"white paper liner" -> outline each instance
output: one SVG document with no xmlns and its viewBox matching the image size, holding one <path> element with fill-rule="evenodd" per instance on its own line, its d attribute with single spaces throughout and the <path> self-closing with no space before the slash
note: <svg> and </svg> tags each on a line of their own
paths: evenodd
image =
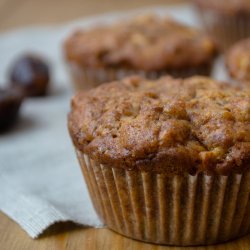
<svg viewBox="0 0 250 250">
<path fill-rule="evenodd" d="M 139 75 L 146 78 L 151 79 L 156 79 L 162 76 L 167 75 L 171 75 L 177 77 L 186 77 L 194 75 L 202 75 L 209 76 L 211 72 L 211 63 L 192 68 L 176 69 L 157 71 L 151 71 L 149 72 L 141 70 L 120 69 L 112 68 L 102 68 L 96 69 L 88 68 L 84 68 L 75 63 L 70 63 L 69 66 L 70 73 L 72 77 L 76 90 L 80 89 L 85 90 L 95 87 L 103 83 L 121 79 L 127 76 L 135 75 Z"/>
<path fill-rule="evenodd" d="M 100 217 L 109 228 L 128 237 L 143 241 L 161 244 L 184 246 L 191 245 L 202 245 L 213 244 L 230 240 L 246 234 L 250 232 L 250 203 L 249 199 L 250 189 L 250 170 L 243 174 L 232 174 L 228 176 L 209 176 L 202 173 L 195 176 L 190 175 L 169 177 L 163 174 L 158 174 L 150 172 L 142 172 L 137 170 L 131 171 L 96 164 L 86 155 L 77 150 L 78 158 L 95 208 Z"/>
<path fill-rule="evenodd" d="M 217 11 L 208 9 L 198 8 L 200 13 L 200 17 L 207 31 L 223 51 L 227 49 L 235 43 L 240 40 L 246 38 L 250 36 L 250 15 L 242 14 L 238 14 L 232 15 L 228 14 L 224 14 Z"/>
</svg>

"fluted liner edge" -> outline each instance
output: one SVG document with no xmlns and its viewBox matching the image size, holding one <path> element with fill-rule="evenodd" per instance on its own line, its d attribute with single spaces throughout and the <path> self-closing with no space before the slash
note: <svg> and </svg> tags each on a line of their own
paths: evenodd
<svg viewBox="0 0 250 250">
<path fill-rule="evenodd" d="M 93 69 L 91 68 L 85 68 L 75 63 L 71 63 L 67 66 L 69 66 L 70 73 L 72 77 L 74 84 L 76 90 L 86 90 L 97 86 L 105 82 L 109 82 L 121 79 L 128 76 L 137 75 L 150 79 L 156 79 L 160 77 L 165 75 L 169 75 L 177 77 L 186 77 L 194 75 L 200 75 L 209 76 L 211 72 L 212 63 L 207 63 L 207 64 L 191 68 L 176 69 L 172 69 L 159 71 L 149 71 L 149 72 L 141 70 L 126 69 L 106 68 Z"/>
<path fill-rule="evenodd" d="M 218 176 L 220 175 L 209 176 L 203 173 L 194 176 L 190 175 L 168 177 L 167 175 L 148 172 L 142 172 L 138 170 L 129 171 L 124 169 L 108 167 L 97 164 L 85 154 L 77 150 L 77 154 L 90 195 L 96 211 L 104 223 L 111 229 L 128 237 L 143 241 L 161 244 L 184 246 L 193 245 L 205 245 L 223 242 L 245 235 L 250 232 L 250 203 L 249 199 L 250 191 L 250 170 L 242 174 L 232 174 L 228 176 Z"/>
<path fill-rule="evenodd" d="M 231 46 L 238 41 L 242 39 L 250 37 L 250 16 L 245 14 L 228 15 L 218 12 L 214 10 L 210 10 L 201 8 L 198 8 L 200 12 L 200 17 L 203 23 L 206 30 L 214 39 L 220 46 L 224 50 L 228 49 Z"/>
</svg>

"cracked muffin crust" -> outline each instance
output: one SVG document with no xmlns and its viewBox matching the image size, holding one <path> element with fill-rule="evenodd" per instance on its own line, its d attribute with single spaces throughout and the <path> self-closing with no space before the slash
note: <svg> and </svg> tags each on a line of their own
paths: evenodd
<svg viewBox="0 0 250 250">
<path fill-rule="evenodd" d="M 65 52 L 67 60 L 76 62 L 84 66 L 95 67 L 122 67 L 145 70 L 162 70 L 168 68 L 180 68 L 193 66 L 197 66 L 201 64 L 206 64 L 211 61 L 215 53 L 215 47 L 212 41 L 207 36 L 196 30 L 181 24 L 169 18 L 161 18 L 151 15 L 143 15 L 130 20 L 121 22 L 110 26 L 97 27 L 87 31 L 76 31 L 65 43 Z"/>
<path fill-rule="evenodd" d="M 237 44 L 236 44 L 228 51 L 226 59 L 226 65 L 229 72 L 231 76 L 235 79 L 239 81 L 246 82 L 250 82 L 250 38 L 238 42 Z"/>
<path fill-rule="evenodd" d="M 86 31 L 76 31 L 65 43 L 65 50 L 66 56 L 69 61 L 75 61 L 83 65 L 93 67 L 113 66 L 115 67 L 124 66 L 129 68 L 133 68 L 145 70 L 161 70 L 167 68 L 177 68 L 195 66 L 209 62 L 214 57 L 215 49 L 213 42 L 207 36 L 196 30 L 185 26 L 176 22 L 169 18 L 160 19 L 152 15 L 143 15 L 128 21 L 125 21 L 111 26 L 99 27 Z M 200 53 L 193 53 L 198 51 Z"/>
<path fill-rule="evenodd" d="M 206 35 L 199 31 L 179 23 L 168 17 L 161 18 L 150 14 L 146 14 L 105 26 L 94 27 L 88 30 L 80 30 L 75 32 L 65 41 L 64 46 L 65 59 L 68 63 L 73 80 L 77 89 L 88 89 L 96 86 L 102 83 L 121 79 L 127 76 L 138 75 L 151 79 L 155 79 L 165 75 L 171 75 L 177 77 L 186 77 L 194 75 L 210 75 L 212 64 L 216 55 L 216 48 L 214 42 Z"/>
<path fill-rule="evenodd" d="M 74 144 L 78 150 L 89 155 L 94 160 L 100 164 L 115 167 L 129 169 L 139 169 L 145 171 L 152 171 L 170 174 L 180 174 L 184 173 L 195 174 L 203 171 L 209 174 L 216 173 L 226 175 L 231 172 L 240 173 L 249 168 L 250 158 L 250 93 L 249 89 L 240 90 L 217 82 L 208 78 L 200 77 L 194 77 L 184 80 L 165 77 L 153 82 L 140 77 L 130 77 L 117 82 L 106 84 L 89 91 L 76 94 L 72 100 L 71 111 L 68 118 L 68 125 Z"/>
</svg>

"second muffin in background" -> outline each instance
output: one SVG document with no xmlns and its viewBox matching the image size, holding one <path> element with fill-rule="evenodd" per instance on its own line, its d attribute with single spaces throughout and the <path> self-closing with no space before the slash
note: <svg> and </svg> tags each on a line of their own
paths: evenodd
<svg viewBox="0 0 250 250">
<path fill-rule="evenodd" d="M 201 75 L 209 75 L 211 70 L 211 66 L 216 53 L 216 49 L 214 43 L 207 36 L 200 32 L 177 22 L 167 17 L 163 18 L 157 17 L 153 15 L 143 15 L 135 18 L 108 26 L 98 27 L 88 30 L 77 31 L 68 38 L 64 45 L 65 57 L 69 64 L 73 79 L 76 84 L 76 89 L 88 89 L 96 86 L 101 83 L 121 78 L 125 76 L 137 74 L 153 79 L 165 74 L 169 74 L 178 77 L 185 77 L 198 74 Z"/>
</svg>

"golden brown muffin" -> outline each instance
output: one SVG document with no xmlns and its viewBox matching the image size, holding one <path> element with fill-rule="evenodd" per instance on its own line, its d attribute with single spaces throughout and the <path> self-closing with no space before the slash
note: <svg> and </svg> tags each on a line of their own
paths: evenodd
<svg viewBox="0 0 250 250">
<path fill-rule="evenodd" d="M 163 244 L 178 245 L 205 245 L 226 241 L 250 232 L 249 194 L 250 168 L 250 89 L 241 90 L 201 77 L 195 77 L 184 80 L 165 77 L 155 81 L 148 80 L 138 77 L 130 77 L 117 82 L 106 84 L 87 92 L 78 93 L 72 100 L 72 106 L 68 121 L 69 129 L 91 197 L 97 212 L 108 227 L 122 234 L 140 240 Z"/>
<path fill-rule="evenodd" d="M 69 121 L 69 127 L 77 148 L 91 155 L 91 157 L 100 163 L 132 169 L 138 168 L 151 171 L 160 165 L 163 172 L 181 173 L 185 170 L 193 174 L 204 170 L 221 174 L 234 170 L 240 171 L 241 168 L 245 168 L 243 162 L 249 163 L 250 143 L 250 134 L 249 91 L 237 91 L 227 86 L 222 86 L 211 80 L 204 78 L 191 78 L 187 80 L 174 80 L 170 78 L 163 78 L 155 82 L 143 80 L 139 78 L 130 78 L 117 83 L 106 84 L 102 87 L 86 93 L 81 93 L 75 96 L 72 102 L 72 110 Z M 238 159 L 239 154 L 242 160 L 240 166 L 234 164 Z M 176 163 L 172 167 L 174 159 Z"/>
<path fill-rule="evenodd" d="M 211 1 L 203 0 L 194 0 L 194 2 L 198 8 L 201 18 L 204 24 L 207 31 L 224 51 L 226 49 L 239 40 L 246 38 L 250 36 L 250 4 L 249 0 L 230 0 L 226 1 L 209 0 Z"/>
<path fill-rule="evenodd" d="M 209 74 L 209 69 L 214 58 L 216 49 L 212 41 L 206 36 L 200 32 L 192 28 L 183 25 L 169 18 L 161 18 L 150 15 L 143 15 L 131 20 L 125 21 L 108 26 L 97 27 L 89 30 L 77 31 L 66 40 L 64 47 L 66 59 L 73 67 L 73 69 L 78 68 L 77 72 L 91 72 L 94 74 L 90 78 L 98 77 L 97 73 L 102 71 L 103 81 L 108 81 L 128 75 L 139 73 L 155 78 L 160 75 L 169 73 L 178 76 L 185 76 L 195 74 Z M 77 80 L 84 87 L 85 82 L 84 76 Z M 112 71 L 112 74 L 107 73 Z"/>
<path fill-rule="evenodd" d="M 226 59 L 226 65 L 230 75 L 232 76 L 232 78 L 240 82 L 250 83 L 250 38 L 238 42 L 237 44 L 236 44 L 228 51 Z"/>
</svg>

